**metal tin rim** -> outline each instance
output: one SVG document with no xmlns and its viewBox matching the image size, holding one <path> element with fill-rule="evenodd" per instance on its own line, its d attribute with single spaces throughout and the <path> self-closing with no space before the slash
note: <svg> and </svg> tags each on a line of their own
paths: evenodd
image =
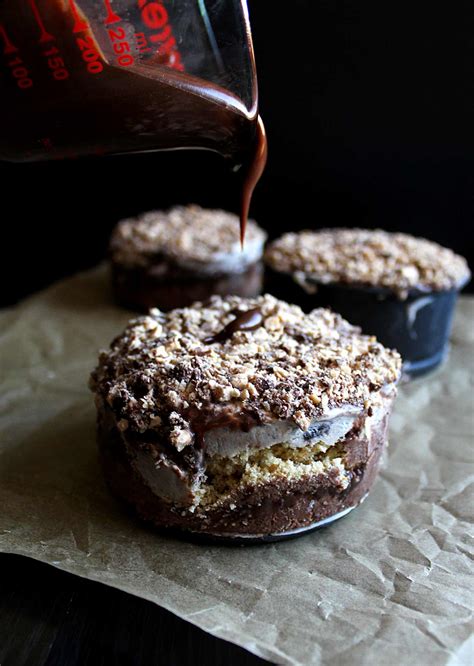
<svg viewBox="0 0 474 666">
<path fill-rule="evenodd" d="M 389 287 L 373 285 L 355 282 L 349 283 L 333 281 L 331 282 L 324 282 L 310 274 L 305 274 L 305 279 L 312 283 L 317 287 L 325 287 L 333 289 L 339 288 L 378 295 L 388 297 L 392 296 L 400 300 L 407 300 L 398 298 L 396 290 Z M 437 290 L 427 287 L 422 286 L 412 287 L 407 290 L 407 298 L 410 298 L 429 294 L 434 296 L 441 294 L 455 292 L 459 292 L 468 284 L 471 279 L 471 275 L 467 275 L 455 285 L 447 289 L 441 289 Z M 278 275 L 285 275 L 291 279 L 300 286 L 298 281 L 294 280 L 295 271 L 281 271 L 271 268 L 269 269 Z M 268 270 L 268 266 L 266 263 L 266 269 Z"/>
<path fill-rule="evenodd" d="M 217 533 L 202 533 L 191 531 L 186 533 L 190 538 L 204 542 L 212 543 L 212 542 L 230 545 L 245 545 L 260 544 L 292 539 L 303 535 L 320 528 L 324 527 L 345 516 L 365 500 L 367 494 L 358 505 L 352 506 L 324 519 L 303 527 L 293 529 L 285 532 L 273 533 L 266 535 L 227 534 Z"/>
</svg>

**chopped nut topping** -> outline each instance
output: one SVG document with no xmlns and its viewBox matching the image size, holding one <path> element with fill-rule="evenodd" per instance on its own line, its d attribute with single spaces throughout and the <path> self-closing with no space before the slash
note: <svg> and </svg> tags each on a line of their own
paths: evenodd
<svg viewBox="0 0 474 666">
<path fill-rule="evenodd" d="M 167 211 L 148 212 L 136 218 L 125 219 L 118 223 L 112 235 L 110 246 L 110 254 L 113 262 L 129 267 L 146 266 L 154 262 L 159 255 L 165 256 L 179 263 L 186 262 L 203 263 L 226 254 L 236 254 L 244 263 L 247 252 L 241 253 L 239 223 L 239 218 L 234 214 L 221 210 L 204 209 L 196 205 L 174 207 Z M 247 229 L 244 250 L 249 250 L 249 260 L 255 261 L 262 257 L 266 234 L 255 222 L 250 220 Z"/>
<path fill-rule="evenodd" d="M 461 286 L 471 276 L 465 259 L 450 250 L 430 241 L 401 233 L 391 233 L 380 230 L 350 229 L 339 229 L 287 233 L 269 245 L 265 254 L 266 263 L 275 270 L 292 273 L 297 277 L 305 276 L 323 284 L 342 283 L 386 287 L 398 293 L 400 297 L 406 297 L 408 289 L 417 288 L 428 290 L 446 290 Z"/>
<path fill-rule="evenodd" d="M 188 308 L 175 310 L 165 314 L 158 310 L 130 322 L 123 334 L 114 340 L 109 351 L 103 352 L 91 379 L 91 389 L 112 407 L 118 420 L 126 420 L 129 430 L 137 432 L 160 431 L 178 450 L 194 441 L 194 433 L 223 420 L 238 426 L 246 419 L 256 423 L 266 423 L 276 419 L 292 419 L 301 429 L 307 429 L 313 419 L 333 408 L 347 405 L 364 406 L 372 401 L 382 386 L 398 381 L 401 361 L 397 352 L 386 349 L 373 338 L 362 334 L 338 315 L 324 309 L 317 309 L 307 315 L 298 307 L 266 295 L 254 299 L 212 297 L 205 305 L 197 303 Z M 264 324 L 253 331 L 238 330 L 224 342 L 205 344 L 205 339 L 216 334 L 232 320 L 235 310 L 244 311 L 257 307 L 262 314 Z M 273 323 L 277 320 L 281 323 L 277 328 Z"/>
</svg>

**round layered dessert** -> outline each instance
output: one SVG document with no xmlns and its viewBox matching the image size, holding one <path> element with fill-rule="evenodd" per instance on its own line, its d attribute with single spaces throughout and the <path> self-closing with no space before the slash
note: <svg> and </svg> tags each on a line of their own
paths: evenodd
<svg viewBox="0 0 474 666">
<path fill-rule="evenodd" d="M 397 349 L 402 354 L 405 372 L 412 376 L 425 373 L 439 365 L 446 355 L 453 313 L 458 293 L 470 278 L 470 272 L 464 258 L 433 242 L 401 233 L 391 233 L 380 230 L 352 229 L 339 228 L 328 230 L 288 233 L 270 244 L 266 250 L 267 280 L 266 288 L 277 296 L 299 304 L 307 311 L 319 306 L 330 307 L 367 333 L 376 335 L 383 344 Z"/>
<path fill-rule="evenodd" d="M 262 257 L 266 234 L 254 221 L 249 221 L 243 247 L 240 242 L 239 220 L 236 215 L 222 210 L 208 210 L 195 205 L 175 207 L 167 211 L 159 211 L 146 213 L 136 218 L 126 219 L 119 222 L 112 234 L 109 249 L 111 263 L 113 288 L 116 299 L 123 306 L 145 312 L 152 307 L 158 307 L 163 310 L 187 306 L 197 300 L 203 300 L 214 294 L 222 295 L 235 294 L 245 297 L 257 296 L 261 291 L 263 275 Z"/>
<path fill-rule="evenodd" d="M 113 492 L 133 506 L 142 518 L 159 526 L 221 538 L 246 540 L 292 536 L 346 514 L 363 500 L 373 485 L 387 441 L 387 426 L 400 372 L 400 357 L 329 310 L 319 309 L 305 315 L 301 309 L 267 295 L 252 299 L 212 297 L 208 303 L 164 313 L 157 310 L 132 322 L 101 356 L 91 379 L 98 413 L 98 440 L 105 476 Z"/>
</svg>

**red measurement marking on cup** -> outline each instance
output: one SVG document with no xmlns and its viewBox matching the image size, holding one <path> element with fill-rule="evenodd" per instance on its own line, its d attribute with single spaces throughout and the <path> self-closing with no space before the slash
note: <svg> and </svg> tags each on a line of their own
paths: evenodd
<svg viewBox="0 0 474 666">
<path fill-rule="evenodd" d="M 54 79 L 58 81 L 69 79 L 69 72 L 65 66 L 64 60 L 58 47 L 54 44 L 42 52 L 42 54 L 45 58 L 49 69 Z"/>
<path fill-rule="evenodd" d="M 59 49 L 56 45 L 50 43 L 56 41 L 56 38 L 46 30 L 45 26 L 35 0 L 29 0 L 29 4 L 39 28 L 40 32 L 39 45 L 45 45 L 44 51 L 42 46 L 41 52 L 47 63 L 48 68 L 53 78 L 58 81 L 69 78 L 69 72 L 66 67 Z"/>
<path fill-rule="evenodd" d="M 147 38 L 143 32 L 134 34 L 136 46 L 140 54 L 151 53 L 151 47 L 149 46 Z"/>
<path fill-rule="evenodd" d="M 105 22 L 109 38 L 114 52 L 116 56 L 116 62 L 121 67 L 131 67 L 134 63 L 134 58 L 131 52 L 131 48 L 124 28 L 116 24 L 122 22 L 122 18 L 117 15 L 112 9 L 111 4 L 111 0 L 103 0 L 107 10 L 107 16 Z M 113 28 L 107 27 L 107 26 L 114 24 Z"/>
<path fill-rule="evenodd" d="M 2 38 L 4 43 L 4 47 L 3 54 L 8 55 L 12 53 L 17 53 L 18 49 L 12 42 L 9 37 L 3 25 L 0 25 L 0 35 Z"/>
<path fill-rule="evenodd" d="M 40 30 L 40 34 L 39 43 L 43 43 L 55 40 L 54 39 L 53 35 L 47 32 L 42 19 L 35 0 L 29 0 L 29 3 L 34 16 Z"/>
<path fill-rule="evenodd" d="M 91 34 L 84 34 L 76 37 L 76 44 L 81 52 L 81 56 L 86 65 L 87 71 L 91 74 L 98 74 L 103 71 L 104 67 L 96 44 Z M 75 0 L 69 0 L 69 4 L 74 20 L 73 34 L 84 33 L 90 33 L 90 25 L 80 15 Z"/>
<path fill-rule="evenodd" d="M 120 22 L 122 19 L 116 14 L 112 8 L 111 4 L 111 0 L 104 0 L 104 3 L 106 7 L 107 13 L 107 15 L 105 23 L 106 26 L 116 23 Z"/>
<path fill-rule="evenodd" d="M 161 64 L 180 71 L 184 71 L 184 66 L 171 26 L 168 13 L 165 6 L 160 2 L 145 0 L 138 0 L 138 8 L 140 9 L 142 22 L 146 30 L 146 32 L 136 33 L 135 38 L 137 44 L 138 50 L 142 53 L 153 51 L 155 55 L 159 56 Z"/>
<path fill-rule="evenodd" d="M 17 47 L 13 43 L 9 37 L 3 25 L 0 24 L 0 35 L 4 44 L 3 53 L 6 57 L 6 63 L 15 82 L 18 88 L 23 89 L 31 88 L 33 84 L 29 71 L 25 65 Z"/>
<path fill-rule="evenodd" d="M 86 31 L 89 29 L 88 23 L 80 16 L 78 9 L 76 5 L 75 0 L 69 0 L 69 6 L 74 19 L 73 33 L 77 34 L 78 33 Z"/>
</svg>

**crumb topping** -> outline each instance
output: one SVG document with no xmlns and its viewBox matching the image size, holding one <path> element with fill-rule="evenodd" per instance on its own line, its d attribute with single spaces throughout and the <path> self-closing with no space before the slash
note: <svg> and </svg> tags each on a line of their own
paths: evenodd
<svg viewBox="0 0 474 666">
<path fill-rule="evenodd" d="M 346 283 L 385 287 L 393 290 L 403 297 L 412 288 L 435 290 L 446 290 L 462 285 L 470 275 L 466 260 L 452 251 L 428 240 L 401 233 L 391 233 L 380 230 L 352 229 L 339 228 L 330 230 L 312 231 L 308 230 L 297 233 L 287 233 L 269 245 L 265 254 L 266 262 L 275 270 L 293 273 L 303 273 L 321 283 Z"/>
<path fill-rule="evenodd" d="M 265 232 L 253 221 L 249 219 L 243 253 L 240 244 L 240 234 L 239 219 L 236 215 L 226 211 L 205 209 L 195 205 L 173 207 L 167 211 L 148 212 L 138 217 L 122 220 L 115 228 L 112 235 L 109 248 L 112 261 L 128 267 L 145 266 L 152 262 L 157 255 L 163 255 L 180 263 L 185 260 L 203 264 L 217 256 L 235 254 L 243 258 L 248 250 L 252 249 L 250 260 L 255 261 L 261 257 L 266 236 Z"/>
<path fill-rule="evenodd" d="M 381 387 L 399 380 L 401 361 L 399 354 L 384 347 L 373 337 L 365 335 L 336 314 L 322 308 L 305 315 L 298 306 L 290 305 L 267 294 L 253 299 L 213 296 L 205 305 L 197 303 L 190 307 L 165 313 L 155 309 L 149 315 L 131 321 L 123 333 L 114 340 L 109 350 L 101 353 L 98 366 L 91 376 L 91 387 L 99 401 L 104 400 L 113 409 L 121 429 L 142 433 L 156 430 L 179 451 L 196 441 L 196 434 L 212 427 L 225 426 L 244 428 L 278 419 L 293 420 L 302 430 L 307 430 L 312 420 L 334 408 L 349 405 L 369 409 L 371 404 L 379 399 Z M 208 342 L 243 313 L 257 308 L 261 311 L 261 325 L 251 330 L 236 330 L 222 341 Z"/>
</svg>

